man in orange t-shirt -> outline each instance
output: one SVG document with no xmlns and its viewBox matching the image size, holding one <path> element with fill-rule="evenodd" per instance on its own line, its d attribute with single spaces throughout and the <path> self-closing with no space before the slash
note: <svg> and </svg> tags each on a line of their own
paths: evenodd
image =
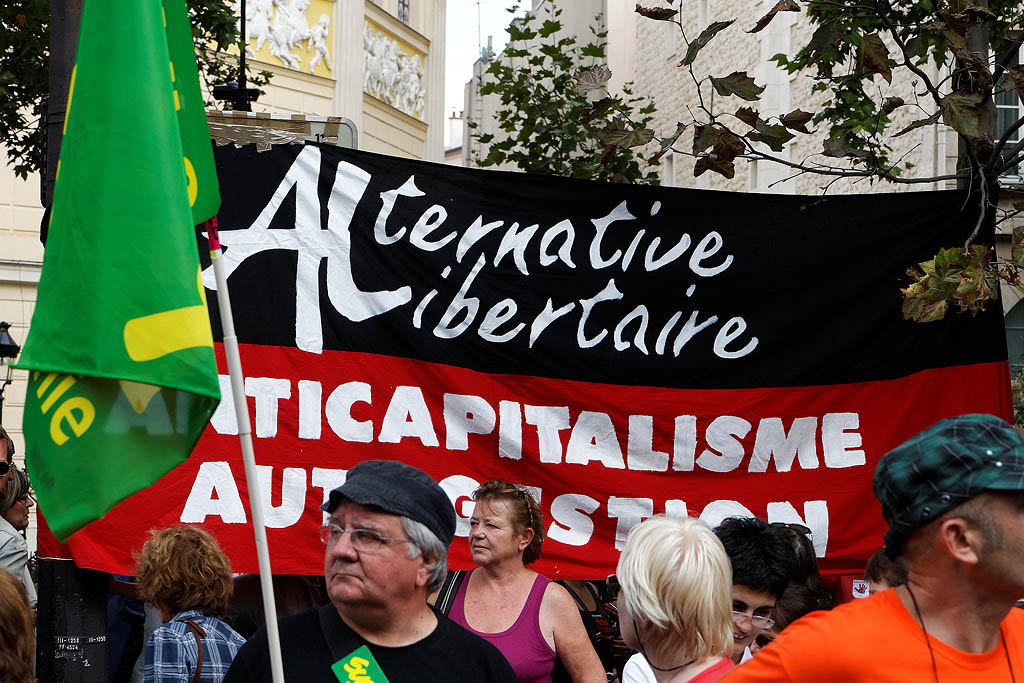
<svg viewBox="0 0 1024 683">
<path fill-rule="evenodd" d="M 903 555 L 909 568 L 908 583 L 841 606 L 829 612 L 813 612 L 787 628 L 776 640 L 724 679 L 726 683 L 770 681 L 861 681 L 1024 682 L 1024 611 L 1014 605 L 1024 594 L 1024 438 L 1008 424 L 991 415 L 966 415 L 937 422 L 886 455 L 875 470 L 874 489 L 890 528 L 885 538 L 885 550 L 893 558 Z"/>
</svg>

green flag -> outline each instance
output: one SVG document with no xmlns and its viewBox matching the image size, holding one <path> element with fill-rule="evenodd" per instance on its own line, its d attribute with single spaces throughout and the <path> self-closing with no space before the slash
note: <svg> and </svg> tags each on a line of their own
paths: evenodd
<svg viewBox="0 0 1024 683">
<path fill-rule="evenodd" d="M 219 189 L 213 157 L 209 129 L 199 84 L 195 48 L 186 3 L 181 0 L 163 0 L 164 16 L 174 90 L 173 96 L 178 117 L 186 173 L 189 200 L 192 208 L 193 224 L 201 223 L 216 214 L 220 204 Z"/>
<path fill-rule="evenodd" d="M 161 0 L 89 0 L 84 6 L 38 298 L 19 367 L 31 369 L 24 414 L 27 466 L 42 510 L 54 534 L 62 540 L 105 513 L 123 499 L 148 486 L 187 458 L 220 398 L 216 365 L 193 225 L 193 200 L 209 192 L 206 210 L 219 204 L 218 190 L 199 187 L 200 174 L 191 193 L 188 171 L 184 152 L 180 105 L 183 92 L 197 90 L 194 55 L 190 54 L 192 81 L 184 84 L 182 63 L 172 63 Z M 166 18 L 184 15 L 184 0 L 167 0 Z"/>
</svg>

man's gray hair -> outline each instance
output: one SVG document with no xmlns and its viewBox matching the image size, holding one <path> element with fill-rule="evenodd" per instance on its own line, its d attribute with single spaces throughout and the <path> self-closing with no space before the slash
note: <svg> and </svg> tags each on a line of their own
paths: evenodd
<svg viewBox="0 0 1024 683">
<path fill-rule="evenodd" d="M 400 516 L 403 530 L 410 540 L 408 554 L 411 559 L 421 556 L 434 558 L 434 563 L 426 565 L 431 574 L 427 587 L 428 594 L 440 589 L 447 575 L 447 557 L 448 547 L 427 527 L 423 524 L 407 517 Z"/>
</svg>

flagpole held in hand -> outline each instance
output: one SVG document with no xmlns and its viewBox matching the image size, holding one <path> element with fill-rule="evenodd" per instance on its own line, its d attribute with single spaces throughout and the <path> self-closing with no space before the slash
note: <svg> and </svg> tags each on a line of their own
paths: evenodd
<svg viewBox="0 0 1024 683">
<path fill-rule="evenodd" d="M 283 667 L 267 538 L 256 472 L 248 408 L 245 396 L 242 370 L 237 338 L 234 328 L 226 275 L 221 257 L 221 249 L 218 237 L 216 215 L 205 223 L 217 287 L 217 295 L 223 332 L 223 342 L 230 378 L 233 402 L 241 445 L 257 552 L 258 563 L 272 673 L 274 683 L 284 683 Z"/>
</svg>

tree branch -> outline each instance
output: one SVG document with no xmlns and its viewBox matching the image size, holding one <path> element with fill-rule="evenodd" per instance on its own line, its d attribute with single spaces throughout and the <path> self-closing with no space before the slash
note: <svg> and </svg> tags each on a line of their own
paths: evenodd
<svg viewBox="0 0 1024 683">
<path fill-rule="evenodd" d="M 997 171 L 997 175 L 1002 175 L 1014 167 L 1024 163 L 1024 154 L 1017 153 L 1024 149 L 1024 139 L 1014 148 L 1013 154 L 1016 154 Z"/>
<path fill-rule="evenodd" d="M 992 159 L 988 166 L 988 170 L 994 170 L 997 161 L 1002 161 L 1002 157 L 1001 153 L 1011 136 L 1018 130 L 1024 127 L 1024 116 L 1011 125 L 1007 129 L 996 144 L 993 150 Z M 1016 154 L 1021 150 L 1021 145 L 1024 141 L 1023 139 L 1009 154 L 1011 157 Z"/>
<path fill-rule="evenodd" d="M 909 69 L 920 78 L 925 86 L 931 94 L 937 106 L 941 107 L 941 96 L 937 89 L 925 72 L 912 62 L 908 54 L 908 50 L 906 44 L 899 35 L 897 27 L 891 21 L 886 12 L 891 12 L 892 9 L 886 1 L 884 11 L 881 5 L 884 4 L 875 0 L 874 4 L 879 18 L 885 25 L 888 32 L 900 50 L 903 61 L 903 65 Z"/>
<path fill-rule="evenodd" d="M 870 170 L 840 169 L 828 166 L 813 167 L 769 155 L 755 149 L 744 139 L 750 150 L 749 154 L 738 155 L 741 158 L 771 161 L 792 168 L 819 175 L 855 178 L 876 177 L 900 184 L 916 184 L 931 183 L 949 180 L 954 180 L 964 177 L 962 173 L 920 178 L 903 178 L 882 170 L 874 171 Z"/>
</svg>

